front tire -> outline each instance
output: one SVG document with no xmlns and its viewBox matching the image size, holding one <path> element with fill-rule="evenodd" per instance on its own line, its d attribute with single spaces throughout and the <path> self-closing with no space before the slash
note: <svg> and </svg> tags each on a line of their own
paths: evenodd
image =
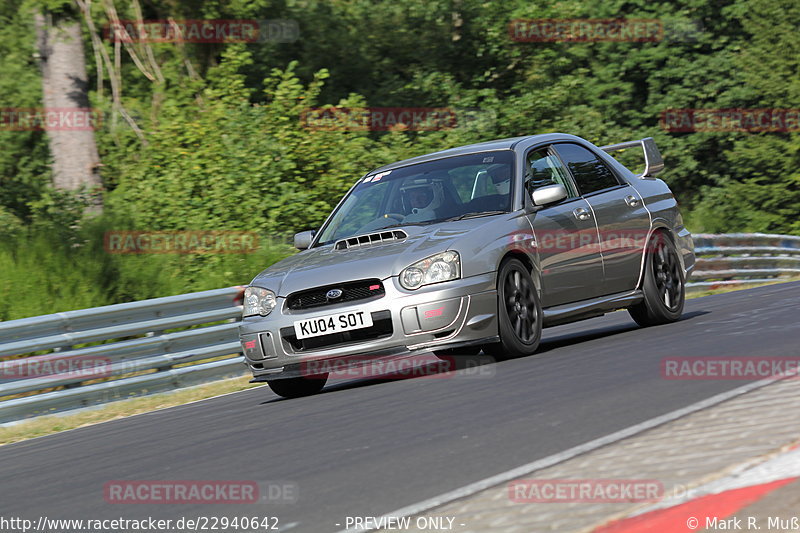
<svg viewBox="0 0 800 533">
<path fill-rule="evenodd" d="M 529 271 L 519 259 L 511 259 L 502 263 L 497 276 L 498 310 L 498 322 L 500 343 L 484 346 L 484 352 L 498 360 L 509 359 L 534 354 L 540 344 L 542 331 L 542 312 L 537 290 Z"/>
<path fill-rule="evenodd" d="M 683 272 L 676 248 L 670 239 L 663 232 L 658 232 L 650 239 L 645 262 L 643 287 L 644 300 L 628 309 L 630 315 L 639 325 L 644 327 L 669 323 L 677 321 L 682 315 L 685 299 L 685 281 Z"/>
<path fill-rule="evenodd" d="M 285 398 L 297 398 L 305 396 L 309 396 L 320 392 L 325 385 L 327 380 L 328 374 L 321 375 L 273 380 L 268 382 L 268 385 L 273 392 L 278 395 Z"/>
</svg>

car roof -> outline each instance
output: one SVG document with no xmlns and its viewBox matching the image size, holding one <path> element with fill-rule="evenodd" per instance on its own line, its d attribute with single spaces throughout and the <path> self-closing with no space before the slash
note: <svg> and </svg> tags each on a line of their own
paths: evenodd
<svg viewBox="0 0 800 533">
<path fill-rule="evenodd" d="M 569 140 L 584 140 L 573 135 L 561 133 L 549 133 L 500 139 L 456 147 L 415 157 L 385 165 L 381 167 L 371 170 L 368 174 L 384 171 L 424 162 L 455 156 L 487 151 L 502 150 L 514 150 L 516 146 L 522 143 L 526 146 L 540 142 L 551 142 Z"/>
</svg>

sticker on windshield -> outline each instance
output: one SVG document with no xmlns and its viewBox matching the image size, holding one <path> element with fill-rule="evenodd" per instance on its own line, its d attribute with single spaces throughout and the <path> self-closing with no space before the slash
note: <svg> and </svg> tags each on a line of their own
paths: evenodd
<svg viewBox="0 0 800 533">
<path fill-rule="evenodd" d="M 482 162 L 485 163 L 492 163 L 494 159 L 494 156 L 490 156 L 492 157 L 484 157 Z"/>
<path fill-rule="evenodd" d="M 366 183 L 371 181 L 372 180 L 372 176 L 369 176 L 365 178 L 362 182 L 362 183 Z"/>
<path fill-rule="evenodd" d="M 391 173 L 391 169 L 390 171 L 386 171 L 375 175 L 371 177 L 371 182 L 376 182 L 381 180 L 382 177 L 386 176 Z M 370 180 L 368 177 L 366 181 L 365 179 L 365 182 Z"/>
</svg>

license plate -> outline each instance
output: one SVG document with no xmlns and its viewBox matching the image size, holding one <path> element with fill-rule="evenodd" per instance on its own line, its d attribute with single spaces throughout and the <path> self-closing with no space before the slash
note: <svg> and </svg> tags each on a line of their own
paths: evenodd
<svg viewBox="0 0 800 533">
<path fill-rule="evenodd" d="M 373 325 L 371 313 L 363 311 L 355 311 L 322 316 L 294 322 L 294 328 L 297 339 L 302 339 L 354 330 L 369 327 Z"/>
</svg>

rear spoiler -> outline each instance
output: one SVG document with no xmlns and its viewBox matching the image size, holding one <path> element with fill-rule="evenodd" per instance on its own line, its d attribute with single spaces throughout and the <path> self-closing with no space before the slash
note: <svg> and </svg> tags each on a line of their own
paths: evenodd
<svg viewBox="0 0 800 533">
<path fill-rule="evenodd" d="M 606 152 L 610 152 L 630 148 L 634 148 L 638 146 L 642 148 L 645 162 L 645 168 L 642 174 L 636 176 L 639 178 L 651 178 L 663 170 L 664 166 L 663 160 L 657 145 L 652 137 L 648 137 L 643 139 L 630 141 L 599 147 Z"/>
</svg>

